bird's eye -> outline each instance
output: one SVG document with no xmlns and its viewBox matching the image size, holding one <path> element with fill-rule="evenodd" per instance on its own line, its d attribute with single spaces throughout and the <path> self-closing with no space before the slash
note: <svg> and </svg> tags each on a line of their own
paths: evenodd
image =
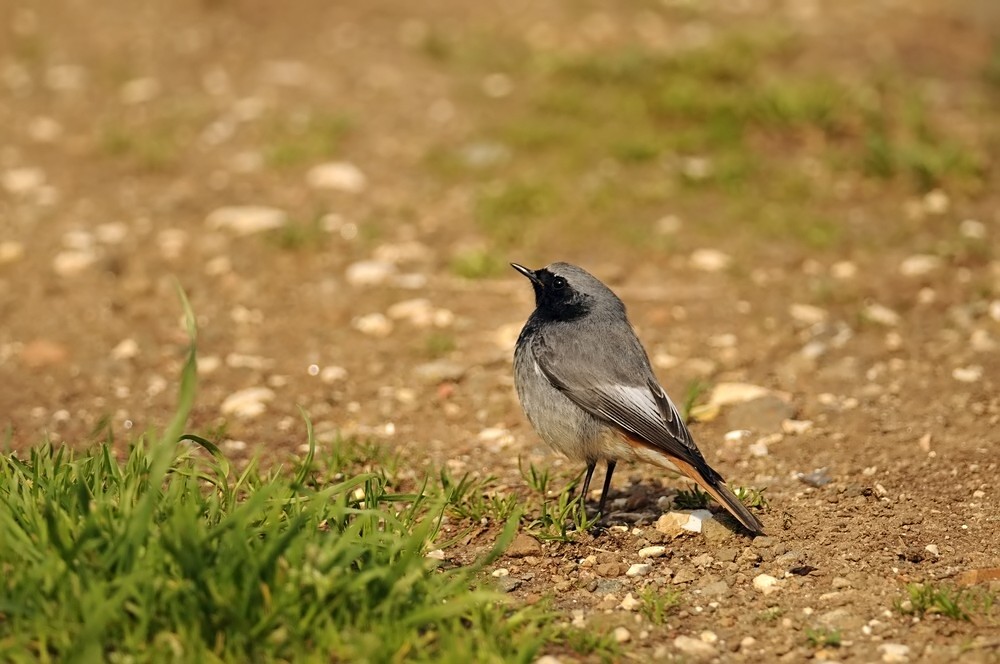
<svg viewBox="0 0 1000 664">
<path fill-rule="evenodd" d="M 565 279 L 561 277 L 556 277 L 552 282 L 552 286 L 554 290 L 561 290 L 566 287 L 567 283 Z"/>
</svg>

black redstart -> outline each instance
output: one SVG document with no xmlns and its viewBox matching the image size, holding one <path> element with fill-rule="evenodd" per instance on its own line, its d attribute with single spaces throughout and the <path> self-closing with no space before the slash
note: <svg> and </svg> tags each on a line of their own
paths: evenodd
<svg viewBox="0 0 1000 664">
<path fill-rule="evenodd" d="M 681 472 L 695 481 L 733 515 L 750 533 L 763 534 L 763 524 L 737 499 L 718 472 L 711 468 L 700 452 L 679 413 L 655 377 L 648 358 L 627 317 L 624 304 L 606 285 L 584 270 L 568 263 L 558 262 L 534 271 L 517 264 L 511 266 L 532 281 L 537 306 L 519 335 L 514 356 L 514 377 L 519 400 L 534 429 L 548 445 L 572 459 L 586 463 L 587 469 L 581 499 L 585 499 L 596 464 L 602 460 L 608 465 L 598 510 L 603 515 L 611 478 L 618 460 L 638 460 Z"/>
</svg>

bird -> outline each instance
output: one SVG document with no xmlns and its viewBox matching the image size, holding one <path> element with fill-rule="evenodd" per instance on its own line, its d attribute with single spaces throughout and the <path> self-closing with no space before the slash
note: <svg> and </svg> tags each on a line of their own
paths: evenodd
<svg viewBox="0 0 1000 664">
<path fill-rule="evenodd" d="M 603 517 L 612 477 L 618 461 L 639 461 L 682 473 L 702 487 L 753 535 L 764 534 L 764 524 L 748 510 L 727 486 L 722 476 L 707 463 L 676 407 L 655 376 L 646 352 L 629 321 L 624 303 L 610 288 L 584 269 L 565 262 L 556 262 L 535 271 L 513 262 L 510 266 L 531 281 L 537 305 L 520 332 L 514 351 L 514 380 L 518 398 L 530 424 L 545 443 L 571 460 L 587 464 L 580 502 L 584 504 L 597 463 L 606 463 L 604 483 L 598 507 L 598 518 Z"/>
</svg>

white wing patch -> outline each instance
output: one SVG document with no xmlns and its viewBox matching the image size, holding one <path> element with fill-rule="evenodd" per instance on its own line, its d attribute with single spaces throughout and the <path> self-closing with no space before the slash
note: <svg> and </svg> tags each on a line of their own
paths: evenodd
<svg viewBox="0 0 1000 664">
<path fill-rule="evenodd" d="M 617 384 L 602 386 L 601 390 L 620 403 L 628 404 L 628 409 L 652 422 L 662 422 L 663 417 L 648 388 L 635 386 L 628 386 Z"/>
</svg>

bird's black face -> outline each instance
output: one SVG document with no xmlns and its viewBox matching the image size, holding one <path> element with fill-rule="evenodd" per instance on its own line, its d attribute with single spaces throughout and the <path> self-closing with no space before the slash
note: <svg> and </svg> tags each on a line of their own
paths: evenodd
<svg viewBox="0 0 1000 664">
<path fill-rule="evenodd" d="M 511 263 L 512 267 L 530 280 L 534 290 L 536 301 L 536 310 L 534 315 L 543 319 L 562 321 L 575 319 L 587 313 L 590 309 L 589 297 L 579 291 L 563 276 L 556 274 L 545 268 L 534 271 L 517 264 Z"/>
</svg>

